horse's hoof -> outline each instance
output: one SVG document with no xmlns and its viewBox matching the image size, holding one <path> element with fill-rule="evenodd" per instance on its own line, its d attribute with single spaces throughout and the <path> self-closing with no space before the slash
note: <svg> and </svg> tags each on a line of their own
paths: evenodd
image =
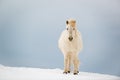
<svg viewBox="0 0 120 80">
<path fill-rule="evenodd" d="M 73 73 L 74 75 L 78 75 L 78 73 Z"/>
<path fill-rule="evenodd" d="M 63 74 L 67 74 L 67 72 L 63 72 Z"/>
<path fill-rule="evenodd" d="M 70 73 L 70 71 L 67 72 Z"/>
</svg>

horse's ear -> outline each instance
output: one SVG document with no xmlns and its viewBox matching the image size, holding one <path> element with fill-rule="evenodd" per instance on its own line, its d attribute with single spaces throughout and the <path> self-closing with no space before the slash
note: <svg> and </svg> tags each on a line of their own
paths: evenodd
<svg viewBox="0 0 120 80">
<path fill-rule="evenodd" d="M 69 23 L 67 19 L 66 24 L 68 24 Z"/>
</svg>

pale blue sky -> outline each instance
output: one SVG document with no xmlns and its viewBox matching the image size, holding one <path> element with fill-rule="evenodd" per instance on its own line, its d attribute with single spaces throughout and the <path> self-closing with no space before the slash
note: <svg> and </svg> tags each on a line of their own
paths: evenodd
<svg viewBox="0 0 120 80">
<path fill-rule="evenodd" d="M 81 61 L 81 65 L 80 69 L 81 71 L 94 72 L 107 74 L 111 74 L 120 76 L 120 21 L 120 1 L 118 0 L 1 0 L 0 3 L 0 64 L 6 65 L 9 66 L 27 66 L 31 67 L 50 68 L 63 68 L 63 56 L 58 48 L 58 40 L 61 33 L 65 28 L 65 23 L 66 19 L 71 18 L 73 18 L 77 20 L 77 25 L 80 32 L 81 30 L 83 41 L 84 50 L 80 53 L 79 57 Z"/>
</svg>

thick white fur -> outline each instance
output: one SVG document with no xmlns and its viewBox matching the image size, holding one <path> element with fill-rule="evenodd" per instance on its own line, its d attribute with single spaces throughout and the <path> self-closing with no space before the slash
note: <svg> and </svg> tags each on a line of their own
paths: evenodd
<svg viewBox="0 0 120 80">
<path fill-rule="evenodd" d="M 77 73 L 78 71 L 79 66 L 79 62 L 78 55 L 80 51 L 81 51 L 83 46 L 82 45 L 82 40 L 80 32 L 76 29 L 78 28 L 75 28 L 75 32 L 73 34 L 73 40 L 71 41 L 69 41 L 68 36 L 69 38 L 69 34 L 67 30 L 64 30 L 62 33 L 58 42 L 59 47 L 62 52 L 64 56 L 64 72 L 66 72 L 70 71 L 70 67 L 72 62 L 74 66 L 74 73 Z"/>
</svg>

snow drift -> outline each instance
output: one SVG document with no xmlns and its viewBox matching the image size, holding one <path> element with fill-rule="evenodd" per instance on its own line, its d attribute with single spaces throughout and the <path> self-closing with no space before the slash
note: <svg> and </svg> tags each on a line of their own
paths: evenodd
<svg viewBox="0 0 120 80">
<path fill-rule="evenodd" d="M 72 74 L 68 74 L 66 75 L 67 74 L 62 74 L 63 72 L 63 70 L 59 69 L 48 69 L 32 68 L 16 67 L 9 67 L 1 65 L 0 66 L 0 80 L 120 80 L 120 77 L 113 76 L 109 75 L 98 74 L 96 73 L 80 72 L 79 75 L 74 75 L 71 73 Z"/>
</svg>

